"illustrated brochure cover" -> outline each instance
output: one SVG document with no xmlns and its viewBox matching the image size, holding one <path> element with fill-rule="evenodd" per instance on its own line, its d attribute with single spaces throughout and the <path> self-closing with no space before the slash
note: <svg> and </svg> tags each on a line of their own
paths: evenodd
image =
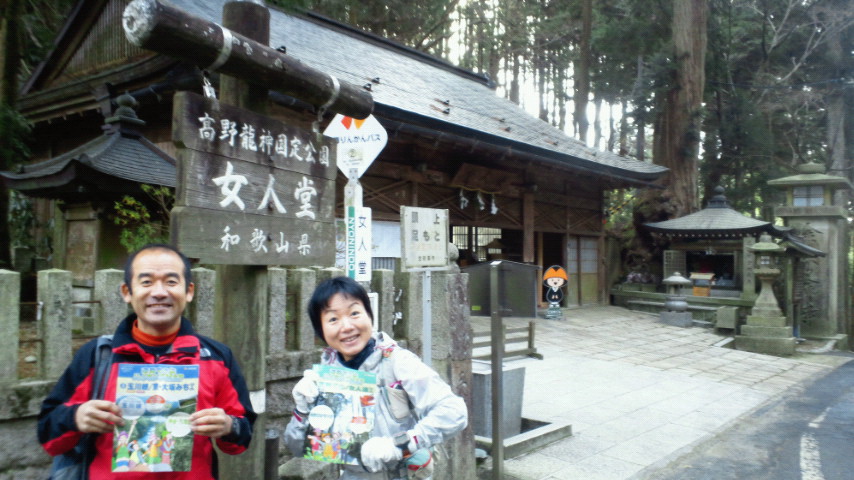
<svg viewBox="0 0 854 480">
<path fill-rule="evenodd" d="M 126 424 L 122 427 L 116 426 L 114 432 L 114 443 L 112 472 L 190 472 L 194 436 L 191 431 L 189 418 L 196 410 L 199 380 L 199 365 L 187 365 L 118 364 L 118 374 L 116 392 L 116 402 L 121 409 Z"/>
<path fill-rule="evenodd" d="M 319 394 L 315 404 L 310 411 L 308 418 L 309 425 L 306 436 L 304 458 L 325 462 L 358 465 L 358 460 L 362 444 L 370 438 L 375 419 L 376 383 L 376 374 L 339 367 L 324 365 L 314 365 L 313 370 L 318 373 L 320 379 L 317 383 Z"/>
</svg>

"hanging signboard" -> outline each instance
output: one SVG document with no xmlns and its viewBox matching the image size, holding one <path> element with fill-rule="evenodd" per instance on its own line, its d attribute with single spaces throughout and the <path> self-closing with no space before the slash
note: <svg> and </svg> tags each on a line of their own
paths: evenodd
<svg viewBox="0 0 854 480">
<path fill-rule="evenodd" d="M 448 246 L 448 210 L 416 207 L 400 206 L 401 222 L 401 257 L 403 270 L 434 267 L 446 267 L 449 261 Z"/>
<path fill-rule="evenodd" d="M 175 95 L 173 111 L 173 139 L 178 149 L 178 181 L 175 206 L 171 215 L 172 240 L 184 253 L 205 263 L 252 265 L 328 265 L 334 261 L 335 141 L 325 137 L 320 139 L 312 132 L 294 127 L 250 111 L 223 104 L 190 92 L 181 92 Z"/>
<path fill-rule="evenodd" d="M 337 139 L 337 161 L 338 167 L 348 178 L 352 178 L 354 173 L 356 179 L 361 177 L 385 146 L 388 140 L 388 136 L 386 130 L 372 114 L 362 120 L 337 114 L 325 130 L 324 135 Z"/>
<path fill-rule="evenodd" d="M 347 208 L 346 224 L 347 228 L 346 241 L 346 275 L 358 281 L 370 281 L 372 273 L 371 267 L 372 247 L 371 209 L 366 207 L 355 207 L 351 206 Z"/>
</svg>

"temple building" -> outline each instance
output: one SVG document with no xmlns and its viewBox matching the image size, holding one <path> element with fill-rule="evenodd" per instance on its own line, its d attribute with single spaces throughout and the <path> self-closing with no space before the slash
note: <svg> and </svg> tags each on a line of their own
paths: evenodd
<svg viewBox="0 0 854 480">
<path fill-rule="evenodd" d="M 372 208 L 375 245 L 374 268 L 398 267 L 400 205 L 447 209 L 451 225 L 449 235 L 465 262 L 481 262 L 494 257 L 545 267 L 565 265 L 571 279 L 564 305 L 597 304 L 607 302 L 603 226 L 604 196 L 608 190 L 649 187 L 667 171 L 664 167 L 589 147 L 496 94 L 496 85 L 489 77 L 456 67 L 440 59 L 312 13 L 286 13 L 270 7 L 270 46 L 303 64 L 371 93 L 374 104 L 373 114 L 388 133 L 388 144 L 360 179 L 366 207 Z M 50 266 L 73 270 L 75 281 L 84 288 L 95 270 L 120 266 L 125 254 L 115 241 L 120 227 L 114 225 L 114 203 L 127 193 L 144 201 L 139 184 L 174 186 L 176 149 L 172 136 L 173 95 L 184 90 L 201 94 L 206 76 L 217 89 L 217 71 L 203 72 L 199 67 L 131 45 L 122 30 L 122 15 L 128 0 L 81 0 L 59 33 L 53 51 L 24 84 L 18 107 L 34 128 L 35 143 L 31 163 L 0 175 L 7 186 L 36 199 L 39 218 L 53 224 Z M 320 106 L 270 90 L 266 115 L 305 130 L 327 127 L 336 112 L 323 112 Z M 170 5 L 198 18 L 220 24 L 224 0 L 172 0 Z M 343 218 L 343 189 L 348 179 L 338 174 L 336 217 Z M 540 296 L 544 289 L 540 284 L 531 286 Z M 133 101 L 119 99 L 125 92 Z"/>
</svg>

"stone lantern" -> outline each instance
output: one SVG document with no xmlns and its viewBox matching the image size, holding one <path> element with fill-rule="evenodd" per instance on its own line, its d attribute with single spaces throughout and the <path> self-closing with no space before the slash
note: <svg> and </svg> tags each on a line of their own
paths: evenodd
<svg viewBox="0 0 854 480">
<path fill-rule="evenodd" d="M 748 248 L 755 254 L 755 273 L 761 284 L 760 293 L 754 304 L 752 315 L 761 315 L 766 317 L 783 316 L 782 312 L 773 291 L 773 282 L 781 273 L 779 266 L 780 255 L 785 249 L 773 241 L 768 234 L 764 234 L 760 237 L 760 241 Z"/>
<path fill-rule="evenodd" d="M 661 282 L 667 287 L 667 293 L 665 297 L 665 307 L 666 311 L 661 312 L 660 317 L 660 322 L 670 325 L 684 327 L 689 327 L 693 325 L 693 321 L 691 313 L 687 311 L 688 305 L 685 296 L 681 294 L 680 289 L 692 286 L 691 281 L 682 276 L 679 272 L 673 272 L 675 273 Z"/>
<path fill-rule="evenodd" d="M 780 255 L 786 250 L 778 244 L 772 241 L 771 236 L 767 234 L 762 234 L 759 241 L 750 247 L 750 251 L 756 256 L 755 274 L 761 283 L 760 293 L 755 302 L 751 314 L 747 318 L 747 324 L 741 327 L 741 335 L 736 335 L 736 349 L 778 355 L 793 355 L 795 348 L 795 340 L 792 326 L 787 324 L 787 319 L 781 310 L 773 291 L 773 282 L 781 273 L 779 267 Z"/>
<path fill-rule="evenodd" d="M 845 176 L 845 172 L 836 172 L 839 176 L 827 174 L 824 164 L 806 163 L 797 166 L 797 174 L 769 181 L 770 185 L 785 191 L 785 203 L 774 208 L 775 214 L 808 246 L 820 252 L 820 255 L 797 259 L 788 269 L 787 275 L 793 277 L 787 299 L 787 311 L 794 313 L 794 322 L 798 329 L 798 336 L 822 341 L 835 340 L 838 349 L 847 349 L 847 334 L 854 329 L 854 319 L 852 319 L 849 286 L 849 215 L 843 199 L 848 197 L 837 193 L 848 190 L 852 191 L 854 187 Z"/>
</svg>

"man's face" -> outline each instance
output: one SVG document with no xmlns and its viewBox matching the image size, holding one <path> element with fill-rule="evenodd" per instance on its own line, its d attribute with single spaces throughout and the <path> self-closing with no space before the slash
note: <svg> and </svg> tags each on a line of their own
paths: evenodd
<svg viewBox="0 0 854 480">
<path fill-rule="evenodd" d="M 192 301 L 194 290 L 194 284 L 187 285 L 184 276 L 184 264 L 179 256 L 172 251 L 159 249 L 141 251 L 133 260 L 131 270 L 131 285 L 123 284 L 121 289 L 124 300 L 131 305 L 138 318 L 138 326 L 145 333 L 161 336 L 175 332 L 180 325 L 180 318 L 188 302 Z"/>
</svg>

